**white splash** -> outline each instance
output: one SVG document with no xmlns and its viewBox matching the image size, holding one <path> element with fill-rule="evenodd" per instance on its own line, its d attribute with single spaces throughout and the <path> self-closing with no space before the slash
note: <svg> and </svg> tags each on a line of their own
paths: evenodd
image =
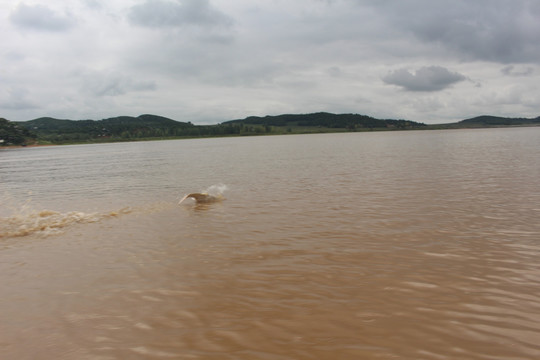
<svg viewBox="0 0 540 360">
<path fill-rule="evenodd" d="M 224 200 L 223 192 L 229 189 L 226 185 L 222 184 L 216 184 L 218 185 L 213 185 L 206 189 L 201 192 L 195 193 L 190 193 L 183 196 L 178 203 L 179 205 L 187 199 L 190 198 L 194 199 L 197 204 L 205 204 L 217 202 Z"/>
<path fill-rule="evenodd" d="M 220 184 L 213 185 L 206 189 L 204 192 L 210 195 L 215 196 L 223 195 L 224 192 L 228 190 L 228 187 L 224 184 Z"/>
<path fill-rule="evenodd" d="M 5 217 L 0 216 L 0 238 L 7 237 L 21 237 L 36 234 L 43 236 L 55 235 L 62 233 L 64 228 L 68 227 L 74 224 L 81 224 L 98 222 L 106 218 L 117 217 L 121 215 L 130 213 L 134 210 L 128 207 L 115 211 L 97 213 L 88 213 L 77 211 L 72 211 L 64 213 L 50 210 L 36 210 L 30 204 L 30 200 L 28 200 L 19 208 L 14 210 L 10 215 Z"/>
</svg>

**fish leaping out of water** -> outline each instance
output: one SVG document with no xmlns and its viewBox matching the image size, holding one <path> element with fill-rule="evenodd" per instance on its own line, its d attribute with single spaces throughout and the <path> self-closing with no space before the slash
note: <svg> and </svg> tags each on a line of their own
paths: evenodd
<svg viewBox="0 0 540 360">
<path fill-rule="evenodd" d="M 186 195 L 180 200 L 178 204 L 180 204 L 185 200 L 188 198 L 193 198 L 196 202 L 197 204 L 206 203 L 211 203 L 223 200 L 223 196 L 221 195 L 211 195 L 207 193 L 191 193 Z"/>
</svg>

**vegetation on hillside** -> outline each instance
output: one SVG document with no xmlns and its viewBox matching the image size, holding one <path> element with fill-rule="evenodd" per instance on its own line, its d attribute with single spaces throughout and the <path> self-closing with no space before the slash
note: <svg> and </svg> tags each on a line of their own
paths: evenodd
<svg viewBox="0 0 540 360">
<path fill-rule="evenodd" d="M 169 136 L 174 137 L 182 134 L 185 129 L 193 128 L 194 124 L 178 122 L 164 117 L 152 115 L 143 115 L 136 117 L 123 116 L 105 119 L 97 121 L 91 120 L 64 120 L 45 117 L 23 122 L 19 122 L 18 124 L 36 133 L 40 141 L 45 142 L 57 143 L 76 142 L 114 140 L 162 137 Z"/>
<path fill-rule="evenodd" d="M 540 125 L 540 117 L 535 118 L 531 119 L 527 118 L 509 118 L 484 115 L 460 121 L 458 124 L 462 125 L 491 126 L 512 126 L 535 125 Z"/>
<path fill-rule="evenodd" d="M 122 116 L 95 121 L 91 120 L 64 120 L 45 117 L 23 122 L 17 122 L 18 125 L 36 133 L 41 143 L 53 143 L 57 144 L 66 143 L 118 141 L 159 138 L 202 137 L 211 136 L 244 135 L 299 133 L 338 131 L 357 131 L 379 129 L 408 129 L 426 126 L 422 124 L 403 120 L 380 120 L 363 115 L 347 114 L 313 113 L 315 114 L 267 116 L 263 118 L 251 117 L 241 120 L 234 120 L 214 125 L 195 125 L 189 122 L 180 122 L 167 118 L 154 115 L 141 115 L 137 117 Z"/>
<path fill-rule="evenodd" d="M 69 143 L 127 141 L 137 140 L 173 138 L 187 138 L 216 136 L 303 133 L 386 130 L 431 129 L 441 129 L 500 126 L 521 126 L 540 125 L 540 117 L 534 119 L 514 118 L 505 118 L 490 116 L 481 116 L 450 124 L 430 125 L 407 120 L 379 119 L 364 115 L 354 114 L 336 114 L 320 112 L 309 114 L 289 114 L 260 117 L 254 116 L 213 125 L 195 125 L 190 122 L 181 122 L 160 116 L 144 114 L 137 117 L 125 116 L 115 117 L 96 121 L 92 120 L 64 120 L 45 117 L 23 122 L 12 122 L 0 118 L 0 145 L 21 144 L 36 140 L 40 143 L 60 144 Z"/>
<path fill-rule="evenodd" d="M 255 117 L 255 116 L 240 120 L 235 120 L 224 123 L 227 124 L 256 124 L 266 126 L 289 127 L 293 126 L 304 127 L 320 127 L 334 129 L 361 130 L 370 129 L 408 129 L 426 126 L 425 124 L 412 121 L 402 120 L 383 120 L 370 117 L 365 115 L 353 114 L 335 114 L 323 112 L 308 114 L 287 114 L 275 116 Z"/>
<path fill-rule="evenodd" d="M 0 146 L 15 145 L 24 145 L 35 140 L 35 135 L 32 134 L 31 131 L 24 127 L 18 125 L 3 118 L 0 118 Z"/>
</svg>

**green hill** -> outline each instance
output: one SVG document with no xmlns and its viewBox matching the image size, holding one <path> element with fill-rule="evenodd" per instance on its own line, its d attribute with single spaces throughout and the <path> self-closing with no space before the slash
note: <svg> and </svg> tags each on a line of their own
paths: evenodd
<svg viewBox="0 0 540 360">
<path fill-rule="evenodd" d="M 485 115 L 480 116 L 464 120 L 457 123 L 458 125 L 475 126 L 512 126 L 535 125 L 540 125 L 540 117 L 530 119 L 526 118 L 508 118 Z"/>
<path fill-rule="evenodd" d="M 26 128 L 15 123 L 7 120 L 3 118 L 0 118 L 0 146 L 13 145 L 25 145 L 30 142 L 34 142 L 36 137 L 31 131 Z"/>
<path fill-rule="evenodd" d="M 99 120 L 67 120 L 44 117 L 17 123 L 18 125 L 23 127 L 36 133 L 39 139 L 55 143 L 90 141 L 113 139 L 119 140 L 124 139 L 150 138 L 157 137 L 172 137 L 182 135 L 185 129 L 193 128 L 195 126 L 190 123 L 180 122 L 160 116 L 145 114 L 137 117 L 123 116 L 116 117 Z"/>
<path fill-rule="evenodd" d="M 100 120 L 69 120 L 44 117 L 16 123 L 21 127 L 34 132 L 41 143 L 68 143 L 114 141 L 159 138 L 194 137 L 234 135 L 250 135 L 341 131 L 357 131 L 379 129 L 405 129 L 422 128 L 426 124 L 403 120 L 380 120 L 365 115 L 351 114 L 335 114 L 320 112 L 309 114 L 288 114 L 275 116 L 255 117 L 250 117 L 240 120 L 234 120 L 214 125 L 194 125 L 189 122 L 180 122 L 160 116 L 145 114 L 137 117 L 125 116 L 114 117 Z"/>
<path fill-rule="evenodd" d="M 234 120 L 223 123 L 226 124 L 233 124 L 256 125 L 286 127 L 320 127 L 334 129 L 346 129 L 350 130 L 359 129 L 385 129 L 389 128 L 406 129 L 427 126 L 424 124 L 406 120 L 383 120 L 364 115 L 354 114 L 335 114 L 322 112 L 307 114 L 288 114 L 273 116 L 258 117 L 254 116 L 239 120 Z"/>
<path fill-rule="evenodd" d="M 408 120 L 378 119 L 366 115 L 354 114 L 335 114 L 324 112 L 306 114 L 287 114 L 272 116 L 251 116 L 244 119 L 233 120 L 214 125 L 195 125 L 190 122 L 180 122 L 161 116 L 146 114 L 135 117 L 127 116 L 114 117 L 100 120 L 69 120 L 44 117 L 22 122 L 11 122 L 0 118 L 0 145 L 13 144 L 22 144 L 29 141 L 43 143 L 61 144 L 66 143 L 83 143 L 125 141 L 143 139 L 197 137 L 238 135 L 256 135 L 269 134 L 342 132 L 347 131 L 393 130 L 422 129 L 444 129 L 519 126 L 540 126 L 540 117 L 532 119 L 520 118 L 507 118 L 484 115 L 449 124 L 428 125 Z"/>
</svg>

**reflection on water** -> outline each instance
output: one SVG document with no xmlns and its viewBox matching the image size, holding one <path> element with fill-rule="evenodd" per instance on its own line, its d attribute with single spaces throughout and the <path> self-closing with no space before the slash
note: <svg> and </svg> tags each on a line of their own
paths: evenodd
<svg viewBox="0 0 540 360">
<path fill-rule="evenodd" d="M 0 209 L 0 310 L 0 351 L 6 359 L 46 358 L 87 359 L 163 358 L 216 359 L 527 359 L 540 358 L 540 242 L 540 190 L 536 184 L 540 174 L 539 128 L 459 131 L 341 134 L 218 139 L 24 149 L 0 152 L 1 190 L 11 206 Z M 228 184 L 227 201 L 210 204 L 178 203 L 183 195 L 220 183 Z M 8 233 L 6 225 L 21 221 L 52 229 L 18 235 Z"/>
</svg>

